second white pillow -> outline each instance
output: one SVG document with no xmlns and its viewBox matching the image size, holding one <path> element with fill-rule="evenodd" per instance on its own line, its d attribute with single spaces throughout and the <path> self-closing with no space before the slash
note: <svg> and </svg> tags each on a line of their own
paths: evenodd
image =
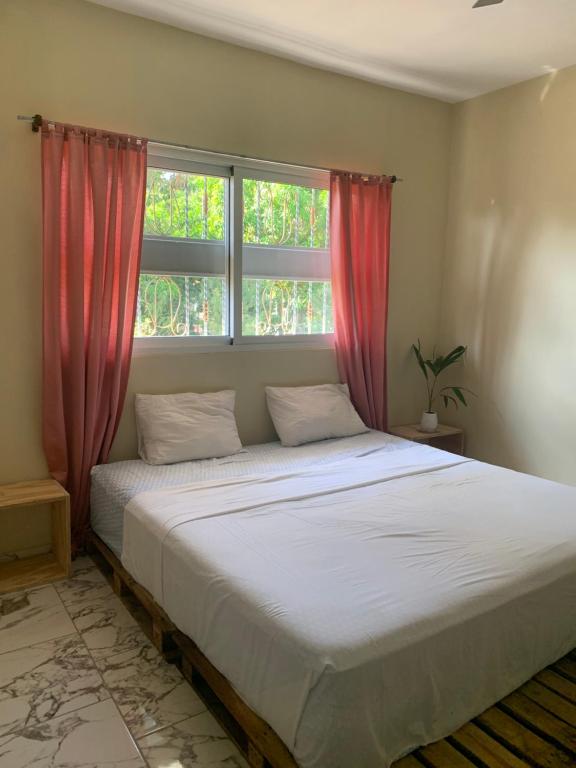
<svg viewBox="0 0 576 768">
<path fill-rule="evenodd" d="M 266 387 L 267 404 L 273 423 L 283 446 L 296 446 L 310 442 L 333 438 L 351 436 L 369 431 L 350 402 L 348 386 L 344 384 L 322 384 L 322 385 L 298 387 Z"/>
</svg>

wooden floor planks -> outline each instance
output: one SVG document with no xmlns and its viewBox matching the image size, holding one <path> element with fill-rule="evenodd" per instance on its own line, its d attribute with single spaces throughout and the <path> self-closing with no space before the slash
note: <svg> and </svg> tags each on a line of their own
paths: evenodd
<svg viewBox="0 0 576 768">
<path fill-rule="evenodd" d="M 519 689 L 447 738 L 416 751 L 394 764 L 393 768 L 576 768 L 576 651 L 541 672 Z"/>
</svg>

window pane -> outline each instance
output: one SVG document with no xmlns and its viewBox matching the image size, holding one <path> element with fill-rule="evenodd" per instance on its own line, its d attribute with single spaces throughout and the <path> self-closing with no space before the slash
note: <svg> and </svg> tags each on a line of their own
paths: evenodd
<svg viewBox="0 0 576 768">
<path fill-rule="evenodd" d="M 182 172 L 148 167 L 147 175 L 147 187 L 144 235 L 165 237 L 223 241 L 225 230 L 225 179 Z"/>
<path fill-rule="evenodd" d="M 329 281 L 308 281 L 257 279 L 244 278 L 242 284 L 243 316 L 243 335 L 266 336 L 333 333 L 332 301 L 331 285 Z"/>
<path fill-rule="evenodd" d="M 135 333 L 136 337 L 181 336 L 219 336 L 226 335 L 227 321 L 226 280 L 222 277 L 202 277 L 182 275 L 141 274 L 140 279 Z"/>
<path fill-rule="evenodd" d="M 243 336 L 268 336 L 333 333 L 331 285 L 329 279 L 328 232 L 329 194 L 327 190 L 253 179 L 243 179 L 243 264 L 244 274 L 242 282 L 243 314 Z"/>
<path fill-rule="evenodd" d="M 328 190 L 252 179 L 244 179 L 243 186 L 244 213 L 243 226 L 243 242 L 249 244 L 288 246 L 303 248 L 319 248 L 324 249 L 328 247 L 328 226 L 329 194 Z"/>
</svg>

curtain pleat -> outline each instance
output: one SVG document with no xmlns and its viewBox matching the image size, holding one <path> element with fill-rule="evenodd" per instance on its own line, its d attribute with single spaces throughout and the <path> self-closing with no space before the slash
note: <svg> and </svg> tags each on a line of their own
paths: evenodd
<svg viewBox="0 0 576 768">
<path fill-rule="evenodd" d="M 43 239 L 43 444 L 50 472 L 71 494 L 73 549 L 82 547 L 89 525 L 89 485 L 91 467 L 107 460 L 122 411 L 130 366 L 137 298 L 145 203 L 147 147 L 144 140 L 98 132 L 76 127 L 44 123 L 42 129 Z"/>
<path fill-rule="evenodd" d="M 388 289 L 392 180 L 386 177 L 367 177 L 351 173 L 332 172 L 330 186 L 330 242 L 336 354 L 340 376 L 349 386 L 352 400 L 364 422 L 372 428 L 385 431 L 387 427 L 386 341 L 388 306 Z"/>
</svg>

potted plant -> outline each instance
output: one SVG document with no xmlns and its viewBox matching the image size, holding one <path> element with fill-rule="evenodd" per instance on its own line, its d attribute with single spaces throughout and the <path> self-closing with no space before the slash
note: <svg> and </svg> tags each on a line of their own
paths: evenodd
<svg viewBox="0 0 576 768">
<path fill-rule="evenodd" d="M 446 408 L 452 403 L 458 408 L 459 403 L 467 407 L 465 393 L 474 394 L 460 386 L 450 385 L 439 388 L 438 378 L 444 371 L 462 358 L 466 351 L 466 346 L 457 346 L 445 356 L 437 354 L 435 349 L 433 350 L 432 359 L 424 359 L 421 348 L 420 339 L 417 345 L 412 345 L 412 349 L 422 372 L 425 378 L 427 391 L 427 408 L 423 413 L 420 428 L 423 432 L 432 433 L 438 430 L 438 415 L 434 409 L 434 405 L 437 399 L 441 398 Z"/>
</svg>

